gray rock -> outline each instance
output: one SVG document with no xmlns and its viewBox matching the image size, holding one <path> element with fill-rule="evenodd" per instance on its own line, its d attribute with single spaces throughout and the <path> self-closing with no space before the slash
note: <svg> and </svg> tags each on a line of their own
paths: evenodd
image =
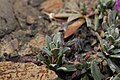
<svg viewBox="0 0 120 80">
<path fill-rule="evenodd" d="M 36 7 L 40 5 L 43 1 L 46 1 L 44 0 L 28 0 L 28 4 L 29 4 L 34 7 Z"/>
<path fill-rule="evenodd" d="M 13 10 L 12 5 L 10 2 L 10 0 L 0 0 L 0 38 L 5 36 L 5 35 L 10 33 L 16 29 L 17 27 L 17 23 L 15 19 Z M 6 5 L 7 5 L 7 6 L 6 7 Z"/>
</svg>

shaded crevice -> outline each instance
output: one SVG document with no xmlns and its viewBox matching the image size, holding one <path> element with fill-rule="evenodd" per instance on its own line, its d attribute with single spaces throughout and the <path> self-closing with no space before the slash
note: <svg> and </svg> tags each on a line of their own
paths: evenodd
<svg viewBox="0 0 120 80">
<path fill-rule="evenodd" d="M 42 65 L 40 61 L 39 61 L 37 56 L 30 54 L 32 55 L 24 55 L 22 56 L 18 54 L 13 55 L 15 54 L 9 54 L 5 53 L 1 56 L 0 57 L 0 62 L 7 61 L 9 61 L 17 63 L 24 63 L 31 62 L 35 64 L 40 66 L 41 65 Z"/>
</svg>

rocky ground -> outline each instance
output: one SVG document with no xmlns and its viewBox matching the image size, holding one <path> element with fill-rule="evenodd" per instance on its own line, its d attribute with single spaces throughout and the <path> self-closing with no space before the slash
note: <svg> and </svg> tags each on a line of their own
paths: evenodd
<svg viewBox="0 0 120 80">
<path fill-rule="evenodd" d="M 42 13 L 42 10 L 46 11 L 50 13 L 52 12 L 56 13 L 57 12 L 62 8 L 63 8 L 64 4 L 63 1 L 65 0 L 0 0 L 0 56 L 2 56 L 6 54 L 15 54 L 24 56 L 25 55 L 36 55 L 40 52 L 39 49 L 44 43 L 44 36 L 47 34 L 51 34 L 55 31 L 56 27 L 53 27 L 50 20 Z M 0 62 L 0 80 L 52 80 L 56 78 L 57 76 L 55 73 L 45 68 L 45 66 L 37 66 L 36 64 L 32 63 L 20 63 L 23 61 L 13 62 L 9 62 L 5 60 L 0 60 L 5 62 Z M 67 0 L 69 1 L 71 0 Z M 84 0 L 86 1 L 88 0 Z M 58 29 L 58 26 L 57 27 Z"/>
<path fill-rule="evenodd" d="M 0 80 L 55 80 L 53 79 L 57 78 L 57 76 L 54 72 L 49 70 L 44 67 L 46 66 L 40 66 L 40 67 L 32 63 L 20 63 L 6 62 L 1 62 L 0 65 Z"/>
<path fill-rule="evenodd" d="M 59 4 L 63 4 L 62 1 L 63 0 L 57 0 L 57 2 L 55 3 L 55 0 L 50 0 L 52 1 L 50 5 L 46 6 L 44 6 L 48 4 L 49 0 L 45 2 L 42 2 L 45 0 L 0 0 L 0 55 L 3 56 L 3 54 L 17 54 L 21 55 L 32 54 L 37 54 L 39 51 L 39 47 L 44 44 L 44 35 L 51 33 L 51 30 L 47 30 L 49 29 L 47 28 L 50 23 L 49 21 L 42 16 L 41 11 L 43 9 L 47 9 L 50 11 L 54 11 L 59 10 L 62 6 L 63 5 L 59 6 L 55 5 L 56 9 L 51 7 L 52 8 L 48 9 L 50 7 L 48 6 L 53 6 L 54 4 L 58 3 Z M 38 66 L 32 63 L 25 63 L 15 62 L 17 63 L 11 62 L 6 61 L 4 62 L 0 62 L 0 80 L 52 80 L 57 77 L 55 73 L 45 68 L 45 66 Z M 42 5 L 42 6 L 40 5 L 41 3 Z M 5 61 L 3 60 L 2 60 L 0 61 Z"/>
</svg>

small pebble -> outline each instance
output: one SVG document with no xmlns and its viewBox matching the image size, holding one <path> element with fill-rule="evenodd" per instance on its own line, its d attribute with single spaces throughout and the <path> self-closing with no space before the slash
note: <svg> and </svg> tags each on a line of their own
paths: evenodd
<svg viewBox="0 0 120 80">
<path fill-rule="evenodd" d="M 35 23 L 35 18 L 31 16 L 27 16 L 27 22 L 28 24 L 32 24 Z"/>
<path fill-rule="evenodd" d="M 29 4 L 34 7 L 37 7 L 44 1 L 46 0 L 28 0 L 28 4 Z"/>
</svg>

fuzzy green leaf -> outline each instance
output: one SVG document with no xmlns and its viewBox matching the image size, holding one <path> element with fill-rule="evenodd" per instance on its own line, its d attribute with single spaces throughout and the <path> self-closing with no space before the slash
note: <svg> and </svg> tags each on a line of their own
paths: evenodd
<svg viewBox="0 0 120 80">
<path fill-rule="evenodd" d="M 50 50 L 50 48 L 51 38 L 48 36 L 45 37 L 45 42 L 48 49 Z"/>
<path fill-rule="evenodd" d="M 113 62 L 109 59 L 107 59 L 106 58 L 108 65 L 113 72 L 114 73 L 115 72 L 120 73 L 120 68 Z"/>
<path fill-rule="evenodd" d="M 115 40 L 115 45 L 120 44 L 120 36 L 119 38 Z"/>
<path fill-rule="evenodd" d="M 56 48 L 56 44 L 53 42 L 51 42 L 50 45 L 51 50 L 55 48 Z"/>
<path fill-rule="evenodd" d="M 97 55 L 100 57 L 105 57 L 105 55 L 101 52 L 97 52 Z"/>
<path fill-rule="evenodd" d="M 51 50 L 53 57 L 56 58 L 58 57 L 58 54 L 60 50 L 59 48 L 55 48 Z"/>
<path fill-rule="evenodd" d="M 61 45 L 61 35 L 59 31 L 58 34 L 57 32 L 53 38 L 53 42 L 56 44 L 60 43 Z"/>
<path fill-rule="evenodd" d="M 62 59 L 63 55 L 66 51 L 70 49 L 69 47 L 63 47 L 65 48 L 60 48 L 59 55 L 58 53 L 59 57 L 58 55 L 57 65 L 60 65 L 62 63 Z"/>
<path fill-rule="evenodd" d="M 58 56 L 57 62 L 57 66 L 58 66 L 62 64 L 62 57 L 64 56 Z"/>
<path fill-rule="evenodd" d="M 57 70 L 59 70 L 67 72 L 72 72 L 77 70 L 75 66 L 71 64 L 65 64 L 67 65 L 63 65 L 62 67 L 57 68 Z"/>
<path fill-rule="evenodd" d="M 45 61 L 46 60 L 44 56 L 41 55 L 43 54 L 39 54 L 38 58 L 39 56 L 38 60 L 39 58 L 39 61 Z"/>
<path fill-rule="evenodd" d="M 103 76 L 101 73 L 99 68 L 96 62 L 94 61 L 92 61 L 91 66 L 91 72 L 94 79 L 95 80 L 102 80 Z"/>
<path fill-rule="evenodd" d="M 97 14 L 95 16 L 95 21 L 94 30 L 96 31 L 98 29 L 99 23 L 99 18 Z"/>
<path fill-rule="evenodd" d="M 108 51 L 109 48 L 107 44 L 103 44 L 104 47 L 103 47 L 105 51 Z"/>
<path fill-rule="evenodd" d="M 110 68 L 113 72 L 114 73 L 116 68 L 115 67 L 111 60 L 109 59 L 107 59 L 107 62 Z"/>
<path fill-rule="evenodd" d="M 112 53 L 116 54 L 119 53 L 120 53 L 120 49 L 115 49 L 111 51 L 113 52 Z"/>
<path fill-rule="evenodd" d="M 120 54 L 115 54 L 117 55 L 109 55 L 109 57 L 114 58 L 119 58 L 120 60 Z"/>
<path fill-rule="evenodd" d="M 51 57 L 52 55 L 51 51 L 49 50 L 47 49 L 49 48 L 47 48 L 43 46 L 42 48 L 41 46 L 41 50 Z"/>
<path fill-rule="evenodd" d="M 119 29 L 117 28 L 115 28 L 115 34 L 114 34 L 117 39 L 119 36 Z"/>
<path fill-rule="evenodd" d="M 89 80 L 89 78 L 86 74 L 79 80 Z"/>
<path fill-rule="evenodd" d="M 109 34 L 108 39 L 111 43 L 114 43 L 115 41 L 114 37 L 111 35 L 110 36 Z"/>
<path fill-rule="evenodd" d="M 118 74 L 113 78 L 110 80 L 120 80 L 120 73 Z"/>
<path fill-rule="evenodd" d="M 50 62 L 50 60 L 45 58 L 46 57 L 42 56 L 42 54 L 39 54 L 38 58 L 39 60 L 40 61 L 44 63 L 48 66 L 49 66 Z"/>
<path fill-rule="evenodd" d="M 109 51 L 113 49 L 114 49 L 115 46 L 113 45 L 111 45 L 108 50 Z"/>
<path fill-rule="evenodd" d="M 62 56 L 66 51 L 70 49 L 69 47 L 63 47 L 65 48 L 60 48 L 59 56 Z"/>
</svg>

